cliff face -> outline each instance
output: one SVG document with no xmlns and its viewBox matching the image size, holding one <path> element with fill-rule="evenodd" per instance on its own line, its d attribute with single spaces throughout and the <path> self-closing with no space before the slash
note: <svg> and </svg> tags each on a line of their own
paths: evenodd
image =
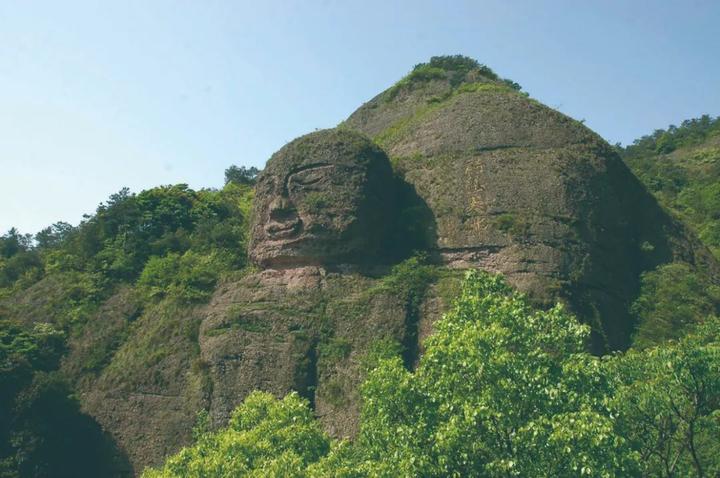
<svg viewBox="0 0 720 478">
<path fill-rule="evenodd" d="M 354 272 L 334 270 L 312 266 L 281 270 L 267 270 L 226 285 L 219 290 L 209 307 L 209 312 L 200 330 L 200 347 L 213 385 L 210 397 L 210 416 L 215 425 L 224 425 L 233 409 L 253 390 L 263 390 L 282 396 L 294 389 L 310 401 L 327 431 L 334 436 L 355 436 L 360 406 L 359 388 L 366 371 L 376 354 L 395 354 L 403 344 L 414 347 L 419 332 L 429 327 L 436 314 L 423 312 L 417 305 L 411 306 L 408 291 L 401 286 L 398 291 L 386 277 L 380 278 Z M 456 280 L 448 275 L 440 283 L 451 284 Z M 427 297 L 442 301 L 438 293 L 428 293 Z M 432 306 L 423 290 L 421 301 Z"/>
<path fill-rule="evenodd" d="M 367 134 L 386 150 L 397 172 L 412 186 L 433 212 L 434 224 L 429 226 L 434 250 L 444 263 L 457 267 L 478 267 L 505 273 L 512 283 L 542 304 L 562 299 L 594 328 L 593 347 L 597 352 L 627 348 L 634 325 L 628 310 L 638 291 L 640 273 L 666 262 L 680 260 L 697 266 L 715 276 L 718 267 L 708 251 L 683 225 L 666 215 L 608 144 L 583 125 L 532 100 L 484 69 L 466 65 L 420 66 L 404 80 L 369 101 L 352 114 L 341 126 Z"/>
<path fill-rule="evenodd" d="M 271 157 L 258 179 L 251 223 L 250 257 L 261 270 L 216 291 L 200 330 L 200 350 L 212 383 L 210 410 L 213 423 L 223 425 L 239 402 L 253 390 L 265 390 L 281 396 L 294 389 L 309 399 L 327 430 L 335 436 L 354 436 L 359 412 L 359 389 L 366 368 L 379 347 L 394 351 L 403 350 L 409 367 L 417 355 L 419 331 L 427 329 L 434 316 L 421 319 L 420 307 L 431 284 L 439 278 L 438 268 L 412 259 L 393 269 L 391 260 L 398 249 L 389 245 L 402 229 L 396 225 L 397 207 L 406 199 L 385 153 L 364 136 L 347 130 L 323 130 L 297 138 Z"/>
</svg>

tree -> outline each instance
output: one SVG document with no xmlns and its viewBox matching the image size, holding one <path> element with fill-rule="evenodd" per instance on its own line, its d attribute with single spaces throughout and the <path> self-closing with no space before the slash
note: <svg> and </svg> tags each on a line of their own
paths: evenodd
<svg viewBox="0 0 720 478">
<path fill-rule="evenodd" d="M 234 411 L 228 427 L 217 433 L 201 433 L 195 445 L 184 449 L 169 459 L 161 469 L 149 469 L 143 474 L 143 478 L 195 478 L 274 477 L 278 478 L 306 476 L 305 468 L 327 454 L 330 448 L 330 440 L 313 416 L 307 402 L 296 393 L 291 393 L 282 400 L 278 400 L 268 393 L 254 392 Z"/>
<path fill-rule="evenodd" d="M 43 264 L 40 256 L 37 251 L 33 246 L 32 234 L 20 234 L 17 229 L 11 228 L 6 234 L 0 237 L 0 288 L 11 287 L 19 280 L 24 278 L 23 283 L 32 283 L 39 279 L 42 274 Z"/>
<path fill-rule="evenodd" d="M 613 418 L 603 401 L 610 391 L 599 360 L 584 352 L 590 331 L 558 306 L 548 311 L 533 311 L 523 296 L 513 292 L 500 277 L 472 271 L 467 277 L 461 295 L 450 312 L 437 323 L 436 333 L 426 341 L 426 352 L 414 373 L 404 369 L 399 359 L 387 361 L 371 373 L 363 388 L 364 405 L 360 438 L 361 451 L 368 474 L 379 476 L 636 476 L 638 468 L 633 451 L 617 432 Z"/>
<path fill-rule="evenodd" d="M 260 171 L 255 167 L 249 167 L 232 165 L 225 170 L 225 184 L 232 183 L 243 185 L 251 185 L 255 183 L 256 178 Z"/>
<path fill-rule="evenodd" d="M 640 454 L 644 476 L 672 477 L 677 476 L 720 476 L 720 320 L 711 317 L 694 332 L 678 341 L 641 351 L 632 350 L 625 354 L 618 355 L 608 362 L 609 375 L 614 378 L 616 390 L 611 402 L 617 416 L 621 432 Z"/>
<path fill-rule="evenodd" d="M 640 294 L 630 308 L 638 322 L 633 342 L 636 347 L 642 348 L 658 344 L 669 339 L 676 339 L 683 336 L 689 328 L 717 312 L 720 304 L 720 288 L 701 273 L 694 271 L 690 265 L 678 261 L 662 265 L 651 271 L 642 274 Z"/>
<path fill-rule="evenodd" d="M 170 458 L 162 469 L 145 472 L 144 478 L 258 476 L 347 477 L 507 477 L 720 476 L 720 320 L 710 317 L 695 332 L 676 342 L 599 359 L 585 352 L 590 330 L 558 306 L 548 311 L 534 311 L 523 296 L 512 291 L 501 277 L 470 271 L 455 304 L 439 322 L 415 371 L 409 371 L 399 356 L 379 358 L 362 388 L 363 404 L 359 436 L 354 443 L 329 441 L 313 418 L 307 402 L 294 393 L 279 401 L 264 393 L 252 393 L 233 415 L 229 427 L 214 433 L 202 432 L 195 445 Z"/>
<path fill-rule="evenodd" d="M 666 154 L 671 152 L 676 149 L 676 145 L 672 135 L 672 131 L 663 134 L 658 138 L 656 145 L 656 153 Z"/>
<path fill-rule="evenodd" d="M 73 230 L 73 226 L 68 223 L 60 221 L 55 223 L 48 227 L 43 229 L 35 235 L 35 240 L 39 249 L 50 249 L 59 247 L 69 236 Z"/>
<path fill-rule="evenodd" d="M 27 251 L 32 248 L 32 236 L 29 234 L 21 234 L 17 229 L 13 227 L 7 233 L 0 237 L 0 257 L 6 258 L 10 258 L 19 253 Z"/>
<path fill-rule="evenodd" d="M 194 446 L 169 459 L 163 469 L 147 472 L 145 478 L 252 476 L 364 477 L 529 476 L 636 476 L 639 469 L 634 452 L 617 432 L 615 420 L 606 404 L 610 383 L 605 378 L 601 360 L 583 352 L 590 330 L 558 307 L 544 312 L 533 311 L 522 296 L 512 292 L 501 278 L 474 271 L 467 276 L 462 294 L 448 314 L 437 324 L 437 333 L 426 342 L 427 349 L 415 372 L 407 371 L 400 357 L 381 360 L 364 385 L 360 435 L 355 443 L 331 442 L 322 433 L 306 404 L 294 392 L 280 402 L 263 393 L 251 394 L 235 413 L 227 429 L 203 435 Z"/>
</svg>

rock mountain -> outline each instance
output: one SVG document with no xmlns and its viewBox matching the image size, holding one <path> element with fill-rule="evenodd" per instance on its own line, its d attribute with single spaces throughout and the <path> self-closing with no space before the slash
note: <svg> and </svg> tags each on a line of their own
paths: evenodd
<svg viewBox="0 0 720 478">
<path fill-rule="evenodd" d="M 98 375 L 75 380 L 83 411 L 97 420 L 127 458 L 117 475 L 136 474 L 189 442 L 198 410 L 208 410 L 211 424 L 223 425 L 232 409 L 252 390 L 259 389 L 282 395 L 295 388 L 309 400 L 328 431 L 337 437 L 355 434 L 359 407 L 358 388 L 366 371 L 378 357 L 400 353 L 410 368 L 422 352 L 422 341 L 455 293 L 463 269 L 479 268 L 500 272 L 541 306 L 561 300 L 593 328 L 592 349 L 598 353 L 629 347 L 635 325 L 629 310 L 639 291 L 641 274 L 663 263 L 682 261 L 716 281 L 719 268 L 712 255 L 684 225 L 666 214 L 608 144 L 582 124 L 535 101 L 482 65 L 464 57 L 440 57 L 418 66 L 405 78 L 363 105 L 337 128 L 313 133 L 294 140 L 272 156 L 257 181 L 250 231 L 249 257 L 256 266 L 237 278 L 220 282 L 208 304 L 196 306 L 162 305 L 143 312 L 128 288 L 119 288 L 71 344 L 62 369 L 69 377 L 77 377 L 75 358 L 90 349 L 121 341 L 108 365 Z M 32 305 L 53 287 L 45 280 L 29 290 L 22 302 Z M 121 332 L 124 322 L 136 321 L 128 332 Z"/>
<path fill-rule="evenodd" d="M 604 140 L 577 121 L 547 107 L 518 91 L 517 84 L 498 78 L 493 72 L 468 58 L 435 58 L 430 63 L 417 66 L 409 76 L 360 107 L 341 125 L 372 137 L 388 153 L 398 174 L 415 190 L 433 212 L 425 229 L 431 249 L 443 263 L 453 267 L 476 267 L 502 272 L 519 288 L 541 303 L 563 300 L 584 320 L 593 326 L 593 349 L 597 352 L 627 348 L 634 325 L 627 311 L 638 292 L 640 274 L 663 263 L 681 260 L 717 276 L 717 265 L 710 253 L 684 225 L 667 215 Z"/>
</svg>

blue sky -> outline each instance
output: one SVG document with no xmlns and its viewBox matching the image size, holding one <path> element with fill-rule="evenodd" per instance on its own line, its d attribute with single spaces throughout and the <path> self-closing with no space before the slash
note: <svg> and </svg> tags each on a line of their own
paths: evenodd
<svg viewBox="0 0 720 478">
<path fill-rule="evenodd" d="M 74 224 L 124 185 L 136 191 L 157 185 L 184 182 L 195 188 L 222 186 L 224 168 L 232 164 L 262 166 L 269 156 L 290 139 L 318 128 L 333 127 L 361 104 L 405 75 L 414 65 L 438 54 L 465 54 L 520 83 L 533 97 L 575 118 L 580 119 L 611 142 L 629 143 L 636 137 L 701 114 L 720 115 L 720 3 L 716 1 L 605 0 L 589 1 L 492 0 L 462 1 L 215 1 L 211 0 L 39 1 L 0 0 L 0 233 L 13 226 L 30 233 L 61 219 Z"/>
</svg>

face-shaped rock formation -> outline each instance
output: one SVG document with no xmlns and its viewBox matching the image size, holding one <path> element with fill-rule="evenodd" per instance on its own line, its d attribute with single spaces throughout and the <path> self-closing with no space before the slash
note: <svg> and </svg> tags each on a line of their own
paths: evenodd
<svg viewBox="0 0 720 478">
<path fill-rule="evenodd" d="M 394 208 L 393 173 L 385 153 L 365 137 L 357 133 L 340 130 L 324 130 L 306 135 L 293 141 L 272 156 L 258 179 L 251 227 L 250 256 L 253 262 L 263 267 L 278 267 L 346 263 L 365 263 L 381 257 L 383 245 Z"/>
</svg>

